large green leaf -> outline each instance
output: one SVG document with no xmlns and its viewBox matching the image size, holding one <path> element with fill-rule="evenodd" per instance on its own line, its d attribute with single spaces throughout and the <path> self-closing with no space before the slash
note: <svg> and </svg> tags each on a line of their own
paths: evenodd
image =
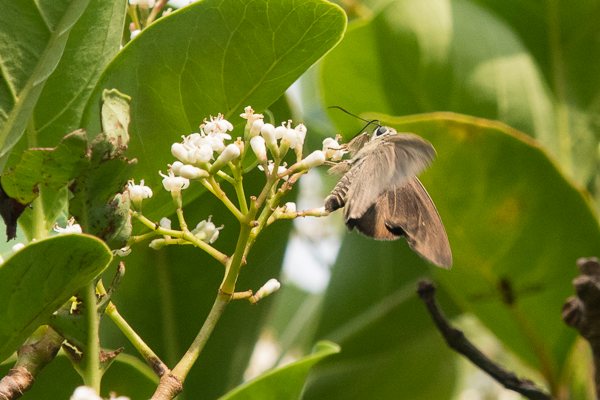
<svg viewBox="0 0 600 400">
<path fill-rule="evenodd" d="M 132 97 L 131 141 L 130 150 L 139 160 L 138 173 L 152 188 L 160 186 L 159 169 L 165 170 L 172 157 L 169 153 L 170 145 L 184 135 L 196 131 L 203 118 L 221 112 L 235 124 L 241 121 L 238 116 L 248 104 L 260 111 L 271 104 L 308 68 L 339 41 L 345 29 L 345 15 L 338 6 L 322 0 L 295 1 L 291 0 L 265 1 L 236 0 L 232 1 L 204 0 L 177 11 L 151 25 L 123 49 L 105 71 L 88 105 L 87 114 L 89 131 L 98 131 L 96 123 L 98 112 L 98 101 L 101 91 L 106 88 L 115 88 Z M 148 209 L 157 209 L 156 215 L 170 202 L 168 195 L 162 193 L 151 201 Z"/>
<path fill-rule="evenodd" d="M 398 115 L 437 111 L 453 111 L 502 121 L 538 139 L 560 162 L 566 173 L 585 185 L 596 175 L 596 152 L 598 125 L 595 119 L 598 108 L 598 63 L 594 62 L 600 55 L 600 47 L 597 42 L 598 29 L 596 22 L 600 14 L 600 9 L 594 1 L 582 1 L 573 6 L 569 3 L 526 1 L 495 2 L 482 0 L 487 9 L 472 0 L 427 0 L 421 1 L 393 0 L 369 20 L 356 23 L 339 46 L 322 63 L 321 84 L 326 105 L 339 104 L 354 112 L 375 111 Z M 354 133 L 359 125 L 337 112 L 335 118 L 346 120 L 344 126 Z"/>
<path fill-rule="evenodd" d="M 3 72 L 0 81 L 0 156 L 5 156 L 19 139 L 23 133 L 46 81 L 58 64 L 63 53 L 70 31 L 86 9 L 90 0 L 78 1 L 65 1 L 61 2 L 49 1 L 36 2 L 32 1 L 23 1 L 15 2 L 8 0 L 0 2 L 3 11 L 0 19 L 0 52 L 3 56 L 2 67 Z"/>
<path fill-rule="evenodd" d="M 60 235 L 51 238 L 31 243 L 4 262 L 0 268 L 0 339 L 0 359 L 3 360 L 18 348 L 23 342 L 39 325 L 44 324 L 47 319 L 79 289 L 104 270 L 113 257 L 104 243 L 93 237 L 85 235 Z"/>
<path fill-rule="evenodd" d="M 436 277 L 459 305 L 472 312 L 507 346 L 518 356 L 542 373 L 553 390 L 557 388 L 565 361 L 575 339 L 575 332 L 564 325 L 559 316 L 564 299 L 572 293 L 571 280 L 576 272 L 573 264 L 578 257 L 596 254 L 600 240 L 600 229 L 584 195 L 563 176 L 541 148 L 525 136 L 501 123 L 454 114 L 440 113 L 394 119 L 378 115 L 385 123 L 403 131 L 414 132 L 430 140 L 438 151 L 438 159 L 423 176 L 423 181 L 437 205 L 447 230 L 454 255 L 454 268 L 449 271 L 438 271 Z"/>
<path fill-rule="evenodd" d="M 401 242 L 376 242 L 353 233 L 346 237 L 341 247 L 325 297 L 316 338 L 332 340 L 340 344 L 342 350 L 340 354 L 331 357 L 312 369 L 304 399 L 337 399 L 360 398 L 389 399 L 401 398 L 414 399 L 447 399 L 453 392 L 456 375 L 451 352 L 437 335 L 425 310 L 416 296 L 416 283 L 419 278 L 429 273 L 423 262 Z"/>
<path fill-rule="evenodd" d="M 307 376 L 311 367 L 322 359 L 340 351 L 339 346 L 329 342 L 319 342 L 315 347 L 314 351 L 310 354 L 292 363 L 267 372 L 260 376 L 244 384 L 230 392 L 220 398 L 222 400 L 241 400 L 245 399 L 249 400 L 253 399 L 260 400 L 297 400 L 300 396 Z"/>
</svg>

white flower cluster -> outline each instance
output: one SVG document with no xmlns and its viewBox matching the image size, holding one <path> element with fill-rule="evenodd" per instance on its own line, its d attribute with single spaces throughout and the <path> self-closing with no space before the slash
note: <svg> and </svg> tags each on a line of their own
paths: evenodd
<svg viewBox="0 0 600 400">
<path fill-rule="evenodd" d="M 298 164 L 296 169 L 308 169 L 323 164 L 328 157 L 325 150 L 316 150 L 303 159 L 302 154 L 303 147 L 307 131 L 306 125 L 300 124 L 293 127 L 291 121 L 287 121 L 276 127 L 269 123 L 264 123 L 264 116 L 261 114 L 256 114 L 249 105 L 240 116 L 247 120 L 245 131 L 247 137 L 250 141 L 250 145 L 259 162 L 264 166 L 266 163 L 268 173 L 272 173 L 273 166 L 267 155 L 267 149 L 274 158 L 283 158 L 289 149 L 294 150 Z M 284 167 L 280 166 L 277 172 L 280 174 L 286 170 Z"/>
<path fill-rule="evenodd" d="M 200 127 L 200 132 L 184 136 L 182 142 L 176 142 L 171 147 L 171 154 L 178 159 L 171 165 L 168 175 L 160 173 L 163 178 L 163 187 L 172 193 L 187 188 L 190 180 L 206 178 L 211 174 L 218 172 L 221 168 L 229 162 L 239 158 L 243 151 L 243 142 L 239 139 L 232 143 L 226 144 L 232 137 L 228 132 L 233 131 L 233 125 L 220 114 L 216 117 L 211 117 L 209 121 L 205 121 Z"/>
</svg>

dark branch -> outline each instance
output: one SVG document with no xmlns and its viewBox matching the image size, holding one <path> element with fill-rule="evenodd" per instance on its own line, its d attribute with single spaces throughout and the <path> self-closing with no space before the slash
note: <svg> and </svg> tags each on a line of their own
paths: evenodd
<svg viewBox="0 0 600 400">
<path fill-rule="evenodd" d="M 51 328 L 45 327 L 35 333 L 17 352 L 17 362 L 7 375 L 0 380 L 0 399 L 7 400 L 17 399 L 22 396 L 24 392 L 30 389 L 38 372 L 54 359 L 64 339 Z"/>
<path fill-rule="evenodd" d="M 435 324 L 450 347 L 467 358 L 480 369 L 484 371 L 506 388 L 519 393 L 528 399 L 537 400 L 551 400 L 552 397 L 529 380 L 520 378 L 513 373 L 508 371 L 491 360 L 472 344 L 465 336 L 463 332 L 451 326 L 439 307 L 435 299 L 435 287 L 433 283 L 429 281 L 419 281 L 418 293 L 425 304 Z"/>
<path fill-rule="evenodd" d="M 600 400 L 600 264 L 597 258 L 580 258 L 577 262 L 581 274 L 572 281 L 576 292 L 576 296 L 568 298 L 563 306 L 562 317 L 566 324 L 575 328 L 579 333 L 583 337 L 588 341 L 592 349 L 595 371 L 596 398 Z"/>
</svg>

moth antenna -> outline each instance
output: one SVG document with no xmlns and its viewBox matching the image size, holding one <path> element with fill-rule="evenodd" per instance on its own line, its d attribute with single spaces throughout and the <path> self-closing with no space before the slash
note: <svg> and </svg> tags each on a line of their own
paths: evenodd
<svg viewBox="0 0 600 400">
<path fill-rule="evenodd" d="M 368 120 L 361 117 L 348 111 L 340 106 L 330 106 L 327 108 L 332 109 L 338 109 L 343 112 L 367 123 L 355 136 L 359 134 L 365 130 L 368 127 L 373 124 L 379 127 L 381 126 L 380 121 L 375 119 L 376 120 Z"/>
</svg>

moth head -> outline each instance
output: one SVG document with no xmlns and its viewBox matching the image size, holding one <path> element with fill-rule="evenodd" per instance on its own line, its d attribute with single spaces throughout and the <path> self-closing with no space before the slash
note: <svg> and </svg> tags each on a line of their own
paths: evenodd
<svg viewBox="0 0 600 400">
<path fill-rule="evenodd" d="M 372 139 L 389 135 L 395 134 L 397 133 L 395 129 L 388 127 L 380 125 L 374 131 L 372 137 Z"/>
</svg>

